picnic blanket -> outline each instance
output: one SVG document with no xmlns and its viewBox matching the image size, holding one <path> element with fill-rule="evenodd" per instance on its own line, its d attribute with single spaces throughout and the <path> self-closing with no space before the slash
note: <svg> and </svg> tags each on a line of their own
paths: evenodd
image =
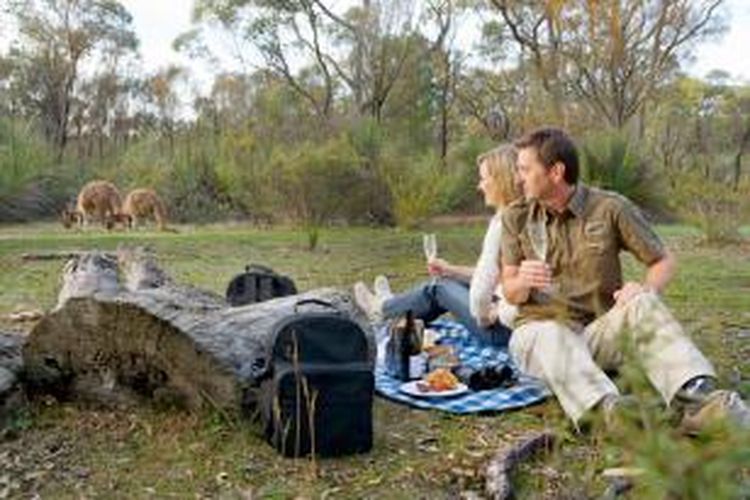
<svg viewBox="0 0 750 500">
<path fill-rule="evenodd" d="M 543 400 L 551 394 L 544 384 L 538 380 L 524 375 L 519 375 L 516 383 L 512 387 L 469 392 L 464 394 L 446 398 L 438 398 L 416 397 L 400 391 L 400 387 L 403 382 L 386 374 L 381 354 L 385 346 L 386 336 L 382 330 L 378 336 L 379 361 L 376 365 L 375 376 L 375 386 L 377 394 L 388 399 L 422 409 L 435 409 L 457 414 L 466 414 L 482 412 L 496 412 L 528 406 Z M 453 346 L 462 365 L 477 369 L 492 363 L 508 363 L 518 372 L 507 351 L 501 348 L 484 346 L 471 337 L 467 329 L 455 321 L 441 319 L 431 322 L 429 327 L 437 332 L 437 343 Z"/>
</svg>

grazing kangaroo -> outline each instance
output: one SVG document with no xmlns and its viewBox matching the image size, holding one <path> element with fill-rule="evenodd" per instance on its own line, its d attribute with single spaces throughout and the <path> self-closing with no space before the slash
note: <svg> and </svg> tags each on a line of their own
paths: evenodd
<svg viewBox="0 0 750 500">
<path fill-rule="evenodd" d="M 167 230 L 166 225 L 166 210 L 164 204 L 153 189 L 147 188 L 139 188 L 131 191 L 126 197 L 119 215 L 115 216 L 115 221 L 122 223 L 129 228 L 134 228 L 138 226 L 139 219 L 148 218 L 153 218 L 160 230 Z"/>
<path fill-rule="evenodd" d="M 75 210 L 64 209 L 61 215 L 63 225 L 68 228 L 75 224 L 82 226 L 88 226 L 92 218 L 97 218 L 108 230 L 113 227 L 113 219 L 118 214 L 122 201 L 119 190 L 111 182 L 100 180 L 88 182 L 78 194 Z"/>
</svg>

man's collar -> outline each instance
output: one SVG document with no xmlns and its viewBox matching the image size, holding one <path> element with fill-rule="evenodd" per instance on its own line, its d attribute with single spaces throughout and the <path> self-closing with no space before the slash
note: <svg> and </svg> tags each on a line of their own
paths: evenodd
<svg viewBox="0 0 750 500">
<path fill-rule="evenodd" d="M 573 191 L 566 205 L 565 210 L 561 213 L 557 213 L 538 200 L 534 201 L 531 206 L 531 213 L 533 218 L 537 218 L 546 213 L 547 218 L 554 216 L 564 216 L 565 212 L 569 212 L 576 217 L 581 217 L 584 215 L 588 196 L 588 190 L 583 184 L 577 184 L 573 187 Z"/>
<path fill-rule="evenodd" d="M 588 192 L 587 188 L 581 184 L 576 184 L 574 187 L 574 191 L 568 202 L 567 207 L 570 212 L 577 217 L 582 217 L 585 211 Z"/>
</svg>

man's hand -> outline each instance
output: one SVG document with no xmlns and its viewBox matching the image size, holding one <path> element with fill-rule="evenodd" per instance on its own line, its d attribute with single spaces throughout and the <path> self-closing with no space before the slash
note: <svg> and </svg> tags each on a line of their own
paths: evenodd
<svg viewBox="0 0 750 500">
<path fill-rule="evenodd" d="M 427 269 L 428 273 L 432 276 L 443 277 L 449 274 L 451 265 L 447 261 L 443 259 L 438 258 L 434 258 L 429 260 L 427 264 Z"/>
<path fill-rule="evenodd" d="M 616 302 L 615 306 L 620 307 L 626 304 L 636 296 L 642 293 L 652 290 L 652 288 L 636 282 L 627 282 L 618 290 L 614 292 L 613 296 Z"/>
<path fill-rule="evenodd" d="M 533 288 L 540 289 L 551 286 L 552 282 L 552 275 L 551 270 L 548 264 L 542 261 L 536 260 L 525 260 L 521 262 L 518 275 L 521 285 L 531 289 Z"/>
</svg>

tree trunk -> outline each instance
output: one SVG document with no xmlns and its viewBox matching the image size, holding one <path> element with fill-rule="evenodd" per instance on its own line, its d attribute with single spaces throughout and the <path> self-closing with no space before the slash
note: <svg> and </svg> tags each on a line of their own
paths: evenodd
<svg viewBox="0 0 750 500">
<path fill-rule="evenodd" d="M 733 188 L 735 192 L 739 190 L 739 187 L 741 176 L 742 159 L 746 148 L 750 145 L 750 122 L 742 135 L 739 146 L 739 147 L 734 159 Z"/>
<path fill-rule="evenodd" d="M 221 296 L 192 287 L 176 284 L 148 258 L 142 255 L 120 257 L 119 270 L 124 279 L 122 285 L 117 278 L 117 262 L 101 254 L 86 254 L 66 264 L 59 304 L 56 309 L 39 322 L 31 332 L 23 352 L 27 382 L 31 390 L 106 403 L 134 402 L 143 397 L 192 409 L 211 407 L 234 414 L 246 414 L 250 411 L 248 395 L 259 378 L 267 374 L 267 362 L 273 342 L 272 327 L 280 319 L 292 314 L 299 299 L 313 298 L 326 301 L 367 328 L 363 317 L 346 292 L 328 288 L 240 307 L 229 307 Z"/>
</svg>

